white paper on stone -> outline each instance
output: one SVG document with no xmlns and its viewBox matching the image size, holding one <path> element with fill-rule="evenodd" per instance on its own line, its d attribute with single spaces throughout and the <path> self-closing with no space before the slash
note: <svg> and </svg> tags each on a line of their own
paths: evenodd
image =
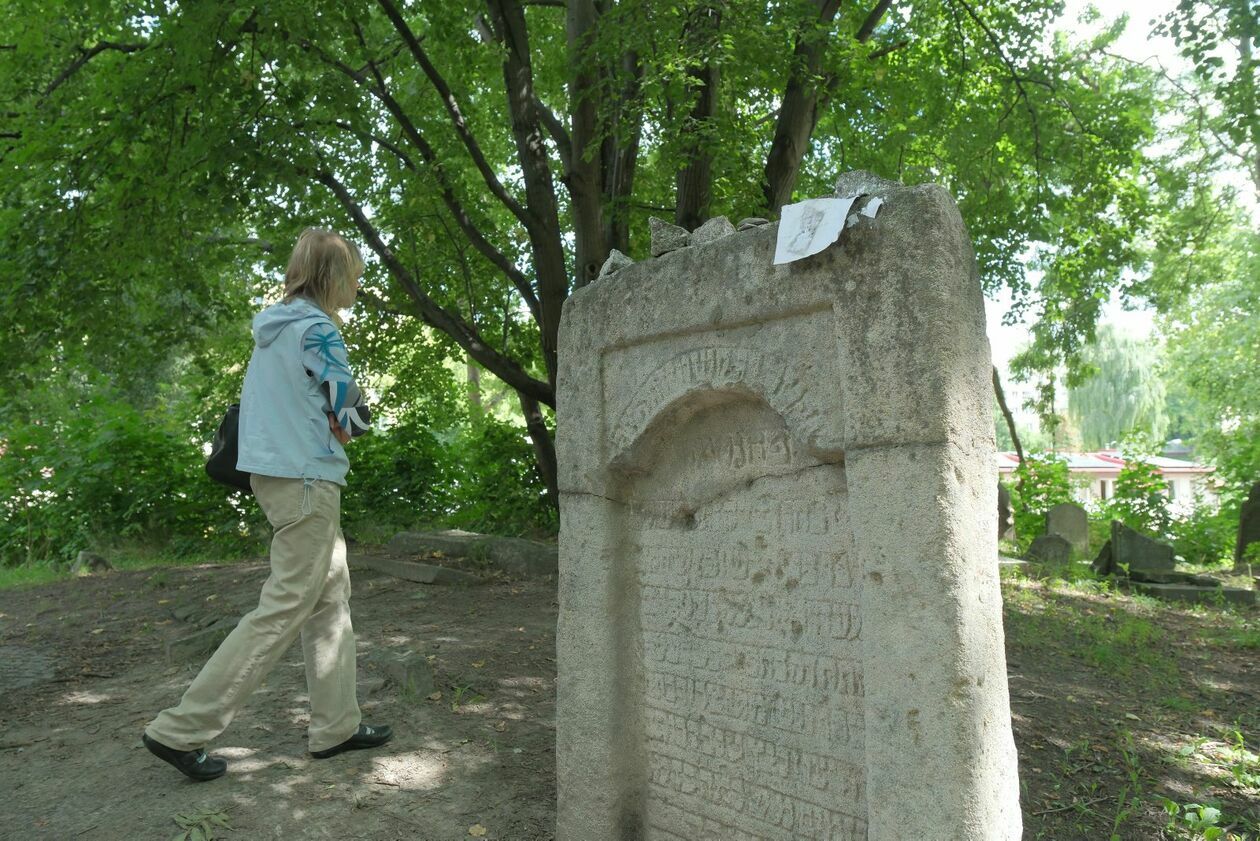
<svg viewBox="0 0 1260 841">
<path fill-rule="evenodd" d="M 882 205 L 883 199 L 877 196 L 871 199 L 863 208 L 860 212 L 860 214 L 869 218 L 874 218 L 878 210 Z"/>
<path fill-rule="evenodd" d="M 792 262 L 818 253 L 836 241 L 844 227 L 847 215 L 857 197 L 810 199 L 783 207 L 779 226 L 773 263 L 778 265 Z"/>
</svg>

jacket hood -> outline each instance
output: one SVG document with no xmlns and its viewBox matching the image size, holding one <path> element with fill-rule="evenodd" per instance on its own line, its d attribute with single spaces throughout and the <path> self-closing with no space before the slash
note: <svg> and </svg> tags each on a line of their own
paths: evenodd
<svg viewBox="0 0 1260 841">
<path fill-rule="evenodd" d="M 296 322 L 332 322 L 327 314 L 306 299 L 299 297 L 288 303 L 279 303 L 271 305 L 255 315 L 252 324 L 252 330 L 256 345 L 260 347 L 266 347 L 275 341 L 285 327 Z"/>
</svg>

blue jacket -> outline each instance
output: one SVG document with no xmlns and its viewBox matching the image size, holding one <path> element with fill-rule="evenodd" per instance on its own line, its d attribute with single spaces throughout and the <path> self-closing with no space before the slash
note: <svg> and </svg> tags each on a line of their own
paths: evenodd
<svg viewBox="0 0 1260 841">
<path fill-rule="evenodd" d="M 328 315 L 303 297 L 269 306 L 253 318 L 255 346 L 243 384 L 238 439 L 238 470 L 274 477 L 330 480 L 344 486 L 349 464 L 344 448 L 329 428 L 328 412 L 334 412 L 343 429 L 353 436 L 365 433 L 371 418 L 349 368 L 344 342 Z"/>
</svg>

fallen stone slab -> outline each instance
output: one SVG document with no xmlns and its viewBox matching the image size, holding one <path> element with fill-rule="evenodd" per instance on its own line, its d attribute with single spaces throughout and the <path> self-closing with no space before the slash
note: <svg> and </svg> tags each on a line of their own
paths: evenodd
<svg viewBox="0 0 1260 841">
<path fill-rule="evenodd" d="M 1245 605 L 1255 605 L 1256 590 L 1228 587 L 1207 587 L 1184 584 L 1164 584 L 1133 581 L 1131 585 L 1134 592 L 1152 596 L 1171 601 L 1198 603 L 1223 601 L 1230 604 Z"/>
<path fill-rule="evenodd" d="M 165 650 L 167 662 L 173 665 L 203 659 L 218 647 L 238 623 L 240 619 L 224 617 L 199 631 L 168 641 Z"/>
<path fill-rule="evenodd" d="M 1130 578 L 1134 581 L 1159 584 L 1182 584 L 1219 589 L 1222 585 L 1220 581 L 1209 577 L 1180 571 L 1156 571 L 1139 569 L 1130 571 Z"/>
<path fill-rule="evenodd" d="M 349 563 L 353 566 L 369 568 L 403 579 L 424 584 L 481 584 L 481 579 L 474 575 L 445 567 L 417 562 L 371 556 L 352 556 Z"/>
<path fill-rule="evenodd" d="M 449 557 L 464 558 L 498 569 L 508 574 L 523 577 L 545 577 L 555 575 L 558 569 L 558 548 L 554 545 L 518 538 L 497 537 L 455 530 L 436 532 L 401 532 L 388 542 L 386 549 L 392 553 L 403 555 L 415 555 L 439 552 Z"/>
</svg>

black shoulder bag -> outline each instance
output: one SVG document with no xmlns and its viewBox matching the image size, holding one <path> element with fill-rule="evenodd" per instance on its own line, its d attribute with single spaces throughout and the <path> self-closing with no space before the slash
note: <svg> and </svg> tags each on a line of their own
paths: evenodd
<svg viewBox="0 0 1260 841">
<path fill-rule="evenodd" d="M 210 478 L 232 488 L 252 493 L 250 485 L 250 474 L 237 469 L 238 449 L 239 404 L 235 403 L 229 406 L 213 438 L 211 451 L 205 469 Z"/>
</svg>

